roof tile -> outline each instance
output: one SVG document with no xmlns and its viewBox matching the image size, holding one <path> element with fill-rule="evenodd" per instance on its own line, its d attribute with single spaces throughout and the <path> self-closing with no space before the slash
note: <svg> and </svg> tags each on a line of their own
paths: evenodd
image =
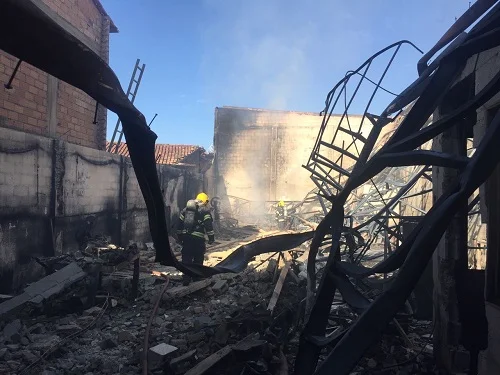
<svg viewBox="0 0 500 375">
<path fill-rule="evenodd" d="M 160 144 L 155 144 L 155 157 L 158 164 L 167 164 L 171 165 L 180 163 L 184 159 L 188 156 L 192 154 L 196 151 L 201 148 L 200 146 L 190 145 L 182 145 Z M 127 144 L 123 142 L 119 144 L 113 144 L 110 152 L 119 154 L 126 157 L 129 157 L 129 152 L 127 146 Z M 107 151 L 111 142 L 106 142 L 106 149 Z M 117 146 L 118 148 L 117 152 L 115 152 Z"/>
</svg>

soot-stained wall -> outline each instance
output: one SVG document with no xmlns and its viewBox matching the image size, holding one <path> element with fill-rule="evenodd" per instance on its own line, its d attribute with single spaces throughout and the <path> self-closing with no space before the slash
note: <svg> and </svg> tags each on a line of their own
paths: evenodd
<svg viewBox="0 0 500 375">
<path fill-rule="evenodd" d="M 310 177 L 310 173 L 301 166 L 307 162 L 316 140 L 323 118 L 319 113 L 280 111 L 230 107 L 215 108 L 215 132 L 214 137 L 215 157 L 213 170 L 214 178 L 214 194 L 221 196 L 227 195 L 256 202 L 276 201 L 282 199 L 289 201 L 301 201 L 315 186 Z M 332 116 L 323 139 L 332 141 L 336 125 L 339 121 L 339 116 Z M 359 124 L 361 116 L 350 116 L 352 125 Z M 321 151 L 330 158 L 335 159 L 335 151 Z"/>
<path fill-rule="evenodd" d="M 33 261 L 32 256 L 53 256 L 76 251 L 79 247 L 79 239 L 88 231 L 92 235 L 102 234 L 110 237 L 115 244 L 126 245 L 131 241 L 150 242 L 149 226 L 146 207 L 129 158 L 56 140 L 7 129 L 0 128 L 0 162 L 2 166 L 0 173 L 0 293 L 7 293 L 40 276 L 42 269 Z M 158 167 L 159 177 L 164 191 L 166 210 L 171 215 L 177 214 L 186 201 L 202 189 L 203 179 L 201 175 L 163 165 Z"/>
</svg>

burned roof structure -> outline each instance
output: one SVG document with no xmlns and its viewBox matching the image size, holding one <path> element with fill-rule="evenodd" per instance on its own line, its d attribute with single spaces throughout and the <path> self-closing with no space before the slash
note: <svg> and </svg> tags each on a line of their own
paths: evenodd
<svg viewBox="0 0 500 375">
<path fill-rule="evenodd" d="M 84 91 L 105 107 L 117 113 L 121 120 L 133 166 L 148 209 L 150 230 L 156 250 L 156 260 L 191 275 L 204 277 L 223 272 L 237 272 L 250 257 L 265 252 L 290 249 L 313 237 L 308 257 L 308 309 L 295 364 L 295 374 L 348 374 L 365 352 L 380 336 L 387 325 L 407 300 L 453 216 L 488 177 L 500 161 L 500 114 L 496 114 L 473 155 L 465 156 L 425 149 L 421 146 L 456 125 L 500 91 L 500 73 L 496 74 L 482 90 L 443 117 L 429 124 L 429 119 L 459 76 L 469 57 L 500 45 L 500 4 L 496 6 L 467 33 L 463 31 L 493 5 L 495 1 L 478 1 L 469 10 L 419 64 L 420 77 L 399 95 L 378 115 L 365 111 L 365 118 L 373 124 L 370 134 L 361 136 L 355 129 L 345 128 L 359 148 L 356 152 L 324 140 L 320 136 L 307 167 L 313 174 L 325 214 L 315 231 L 264 239 L 259 243 L 242 248 L 215 267 L 186 265 L 175 258 L 170 247 L 163 200 L 156 170 L 155 155 L 155 135 L 148 127 L 144 117 L 129 101 L 110 67 L 96 54 L 55 23 L 30 1 L 5 0 L 0 3 L 0 13 L 9 15 L 0 26 L 0 48 L 9 53 Z M 340 239 L 346 235 L 345 224 L 346 208 L 352 193 L 368 182 L 378 188 L 381 183 L 400 185 L 398 191 L 382 204 L 384 192 L 373 192 L 382 199 L 377 204 L 369 197 L 359 207 L 370 202 L 373 209 L 366 214 L 373 222 L 391 210 L 393 204 L 407 194 L 415 178 L 427 178 L 432 165 L 457 169 L 458 177 L 447 191 L 435 202 L 409 236 L 401 240 L 389 257 L 370 269 L 344 260 L 339 255 L 348 242 Z M 390 53 L 389 63 L 375 86 L 373 95 L 381 88 L 382 80 L 399 50 L 410 42 L 402 41 L 385 48 L 356 70 L 347 74 L 328 95 L 324 115 L 325 127 L 346 82 L 352 77 L 360 74 L 364 79 L 373 59 L 385 53 Z M 350 306 L 362 314 L 351 327 L 332 336 L 326 336 L 329 312 L 337 289 Z M 376 300 L 371 301 L 358 291 L 350 278 L 361 279 L 373 274 L 396 272 L 388 286 Z M 330 249 L 328 259 L 316 291 L 315 256 L 327 236 Z M 336 147 L 340 154 L 356 161 L 348 171 L 338 160 L 324 160 L 317 145 Z M 414 173 L 398 182 L 387 173 L 381 178 L 376 177 L 387 168 L 403 167 L 414 166 Z M 378 140 L 386 127 L 401 113 L 401 120 L 378 150 L 374 152 Z M 463 324 L 478 324 L 475 328 L 480 338 L 485 336 L 482 315 Z M 326 359 L 318 366 L 320 352 L 326 346 L 334 346 Z M 427 59 L 454 39 L 452 43 L 428 66 Z M 382 222 L 376 225 L 391 229 Z"/>
<path fill-rule="evenodd" d="M 426 150 L 421 146 L 454 126 L 465 126 L 463 121 L 500 90 L 499 73 L 495 75 L 484 89 L 449 113 L 429 125 L 428 120 L 441 103 L 445 95 L 459 77 L 469 57 L 499 45 L 500 7 L 496 6 L 466 34 L 464 30 L 493 5 L 493 1 L 477 1 L 455 25 L 419 65 L 420 77 L 404 91 L 378 116 L 366 112 L 365 116 L 373 125 L 370 134 L 363 137 L 353 129 L 345 129 L 352 133 L 353 143 L 362 142 L 362 148 L 356 157 L 356 163 L 350 171 L 340 168 L 338 161 L 322 160 L 317 146 L 313 152 L 308 166 L 316 180 L 321 198 L 331 203 L 331 207 L 317 229 L 309 253 L 309 266 L 314 263 L 319 246 L 328 234 L 332 239 L 330 255 L 317 292 L 313 267 L 308 267 L 311 304 L 309 317 L 303 331 L 295 369 L 296 374 L 348 374 L 364 353 L 380 336 L 387 325 L 408 298 L 429 261 L 439 241 L 457 211 L 486 179 L 499 162 L 499 156 L 493 156 L 498 143 L 500 116 L 495 116 L 486 134 L 472 156 L 462 156 L 449 153 Z M 387 169 L 401 166 L 416 166 L 420 171 L 415 176 L 426 176 L 430 171 L 430 165 L 458 169 L 458 177 L 447 191 L 436 201 L 411 233 L 388 258 L 371 268 L 353 265 L 340 259 L 346 204 L 354 191 Z M 337 288 L 351 306 L 359 308 L 364 312 L 349 329 L 331 337 L 325 338 L 329 310 Z M 392 56 L 379 82 L 375 84 L 374 93 L 381 88 L 382 79 L 401 46 L 409 42 L 402 41 L 379 52 L 354 72 L 349 72 L 327 96 L 324 125 L 328 124 L 328 118 L 345 87 L 345 83 L 356 74 L 365 75 L 373 59 L 385 52 L 392 51 Z M 371 303 L 356 290 L 347 276 L 360 279 L 373 274 L 390 272 L 399 270 L 383 293 Z M 461 322 L 466 326 L 473 325 L 479 338 L 471 348 L 470 342 L 464 345 L 476 355 L 485 345 L 484 307 L 473 320 L 462 310 Z M 385 127 L 394 120 L 390 116 L 399 113 L 413 102 L 398 127 L 377 152 L 372 153 L 377 140 Z M 335 346 L 324 361 L 316 369 L 320 351 L 326 345 Z M 427 59 L 454 39 L 453 43 L 427 67 Z M 375 220 L 391 207 L 392 202 L 371 213 L 371 221 Z M 413 181 L 412 177 L 396 195 L 396 200 L 400 199 Z M 317 145 L 322 143 L 320 134 Z M 346 147 L 340 153 L 346 155 Z"/>
</svg>

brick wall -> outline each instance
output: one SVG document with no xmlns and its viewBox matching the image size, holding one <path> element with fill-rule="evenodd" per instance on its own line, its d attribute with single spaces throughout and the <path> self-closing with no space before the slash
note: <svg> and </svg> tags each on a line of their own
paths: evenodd
<svg viewBox="0 0 500 375">
<path fill-rule="evenodd" d="M 18 60 L 0 50 L 0 126 L 13 128 L 35 134 L 47 134 L 48 129 L 47 126 L 47 74 L 25 63 L 21 64 L 19 69 L 12 84 L 12 89 L 6 89 L 4 85 L 8 83 L 10 77 L 16 65 Z"/>
<path fill-rule="evenodd" d="M 0 50 L 0 126 L 24 131 L 30 133 L 54 137 L 75 144 L 103 150 L 105 146 L 106 128 L 106 111 L 103 107 L 98 110 L 97 124 L 93 124 L 96 107 L 96 102 L 82 91 L 52 77 L 23 61 L 12 83 L 12 89 L 6 89 L 4 86 L 8 81 L 18 61 L 16 58 Z M 40 4 L 54 19 L 58 17 L 65 20 L 81 34 L 84 43 L 91 44 L 92 49 L 108 62 L 109 54 L 109 38 L 110 22 L 108 17 L 101 14 L 92 0 L 36 0 L 34 4 Z M 53 102 L 55 110 L 50 112 Z"/>
<path fill-rule="evenodd" d="M 0 127 L 0 162 L 2 166 L 0 173 L 0 293 L 8 293 L 27 282 L 35 280 L 41 275 L 41 268 L 33 261 L 32 256 L 53 256 L 78 250 L 78 237 L 85 228 L 93 235 L 101 234 L 109 237 L 113 243 L 126 245 L 131 241 L 150 242 L 148 217 L 145 204 L 129 158 L 44 137 Z M 165 194 L 166 212 L 176 215 L 186 202 L 196 194 L 203 184 L 202 175 L 166 166 L 159 166 L 159 179 Z"/>
</svg>

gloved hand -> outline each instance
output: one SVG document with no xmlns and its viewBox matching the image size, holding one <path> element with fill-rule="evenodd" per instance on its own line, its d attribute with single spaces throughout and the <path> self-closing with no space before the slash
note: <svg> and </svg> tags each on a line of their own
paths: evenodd
<svg viewBox="0 0 500 375">
<path fill-rule="evenodd" d="M 208 244 L 212 244 L 216 241 L 215 240 L 213 236 L 210 236 L 208 242 Z"/>
</svg>

